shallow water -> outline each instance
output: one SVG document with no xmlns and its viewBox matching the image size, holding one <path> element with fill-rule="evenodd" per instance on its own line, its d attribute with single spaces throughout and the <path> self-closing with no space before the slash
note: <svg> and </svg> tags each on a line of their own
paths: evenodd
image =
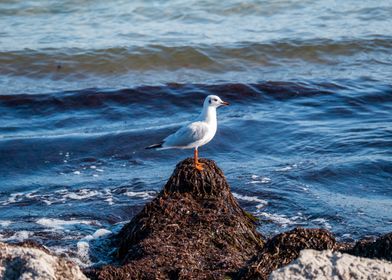
<svg viewBox="0 0 392 280">
<path fill-rule="evenodd" d="M 219 127 L 215 139 L 200 150 L 201 157 L 213 158 L 224 171 L 235 195 L 243 207 L 261 219 L 260 231 L 268 236 L 298 226 L 328 228 L 344 241 L 392 231 L 392 82 L 392 32 L 389 26 L 392 10 L 391 1 L 346 1 L 342 4 L 332 1 L 264 1 L 260 2 L 164 1 L 67 2 L 1 1 L 0 8 L 0 161 L 0 239 L 7 241 L 33 239 L 74 258 L 84 266 L 106 260 L 107 235 L 116 231 L 158 193 L 178 162 L 193 151 L 151 151 L 143 148 L 157 141 L 198 115 L 204 96 L 215 93 L 233 105 L 219 110 Z"/>
</svg>

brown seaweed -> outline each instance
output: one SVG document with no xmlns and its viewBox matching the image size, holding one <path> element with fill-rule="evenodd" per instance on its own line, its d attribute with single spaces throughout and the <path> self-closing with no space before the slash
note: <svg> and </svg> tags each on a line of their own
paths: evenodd
<svg viewBox="0 0 392 280">
<path fill-rule="evenodd" d="M 232 276 L 263 248 L 264 239 L 256 230 L 253 220 L 239 205 L 232 193 L 223 173 L 213 161 L 204 159 L 200 160 L 204 165 L 204 170 L 200 172 L 194 168 L 192 159 L 186 159 L 178 164 L 174 172 L 159 195 L 152 201 L 121 230 L 117 237 L 119 241 L 118 256 L 121 266 L 108 266 L 87 272 L 92 279 L 223 279 Z"/>
</svg>

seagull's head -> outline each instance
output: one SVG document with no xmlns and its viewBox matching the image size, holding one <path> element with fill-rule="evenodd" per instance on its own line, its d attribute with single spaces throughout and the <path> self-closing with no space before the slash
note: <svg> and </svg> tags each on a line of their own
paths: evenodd
<svg viewBox="0 0 392 280">
<path fill-rule="evenodd" d="M 212 107 L 217 108 L 224 105 L 226 106 L 230 104 L 229 103 L 224 101 L 222 101 L 220 97 L 216 95 L 211 95 L 207 96 L 204 102 L 204 107 Z"/>
</svg>

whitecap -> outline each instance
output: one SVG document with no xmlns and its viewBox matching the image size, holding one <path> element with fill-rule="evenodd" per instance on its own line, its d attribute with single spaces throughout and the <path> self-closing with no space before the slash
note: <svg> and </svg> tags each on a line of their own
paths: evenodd
<svg viewBox="0 0 392 280">
<path fill-rule="evenodd" d="M 1 201 L 1 203 L 4 207 L 4 205 L 8 205 L 14 203 L 20 202 L 25 195 L 25 193 L 19 192 L 18 193 L 14 193 L 9 195 L 8 199 Z"/>
<path fill-rule="evenodd" d="M 260 209 L 268 205 L 268 202 L 265 200 L 259 198 L 255 196 L 250 196 L 242 195 L 233 192 L 233 196 L 238 199 L 241 200 L 253 202 L 259 203 L 256 206 L 257 209 Z"/>
<path fill-rule="evenodd" d="M 91 235 L 88 235 L 83 238 L 82 240 L 86 240 L 89 241 L 94 239 L 103 238 L 113 233 L 109 230 L 102 228 L 97 230 Z"/>
<path fill-rule="evenodd" d="M 317 218 L 312 220 L 310 220 L 314 223 L 318 225 L 324 226 L 325 228 L 329 229 L 333 228 L 332 227 L 328 221 L 324 218 Z"/>
<path fill-rule="evenodd" d="M 108 235 L 112 233 L 111 231 L 103 228 L 101 229 L 99 229 L 94 232 L 93 237 L 96 238 L 101 238 Z"/>
<path fill-rule="evenodd" d="M 124 195 L 131 197 L 138 197 L 144 199 L 151 199 L 155 197 L 156 193 L 152 191 L 128 191 L 124 192 Z"/>
<path fill-rule="evenodd" d="M 276 214 L 264 212 L 260 212 L 255 214 L 257 215 L 255 216 L 260 216 L 265 218 L 271 221 L 284 227 L 287 227 L 288 225 L 292 225 L 296 223 L 285 215 L 281 214 Z"/>
<path fill-rule="evenodd" d="M 6 227 L 10 226 L 13 222 L 8 220 L 1 220 L 0 223 L 1 228 L 2 227 Z"/>
<path fill-rule="evenodd" d="M 20 242 L 25 240 L 29 238 L 34 235 L 34 233 L 29 231 L 22 231 L 24 230 L 16 232 L 11 236 L 9 237 L 4 237 L 4 234 L 0 239 L 2 241 L 16 241 Z"/>
<path fill-rule="evenodd" d="M 267 184 L 271 182 L 271 179 L 268 177 L 261 176 L 263 177 L 261 177 L 256 175 L 252 175 L 252 181 L 251 181 L 246 184 Z"/>
<path fill-rule="evenodd" d="M 292 164 L 294 165 L 289 165 L 279 168 L 275 169 L 275 171 L 280 172 L 286 172 L 291 170 L 297 167 L 297 164 Z"/>
<path fill-rule="evenodd" d="M 100 194 L 98 191 L 89 189 L 80 189 L 78 191 L 66 194 L 63 197 L 67 199 L 80 200 L 81 200 L 99 195 Z"/>
<path fill-rule="evenodd" d="M 285 167 L 280 168 L 274 170 L 276 171 L 279 172 L 284 172 L 289 171 L 293 169 L 291 166 L 287 166 Z"/>
<path fill-rule="evenodd" d="M 89 249 L 90 247 L 88 242 L 84 241 L 80 241 L 78 242 L 77 243 L 77 253 L 79 260 L 83 262 L 84 265 L 91 265 L 92 263 L 89 256 Z"/>
<path fill-rule="evenodd" d="M 41 218 L 36 221 L 37 224 L 50 228 L 54 229 L 59 230 L 65 229 L 67 227 L 76 225 L 80 224 L 91 225 L 99 225 L 101 224 L 97 221 L 93 220 L 63 220 L 52 218 Z"/>
</svg>

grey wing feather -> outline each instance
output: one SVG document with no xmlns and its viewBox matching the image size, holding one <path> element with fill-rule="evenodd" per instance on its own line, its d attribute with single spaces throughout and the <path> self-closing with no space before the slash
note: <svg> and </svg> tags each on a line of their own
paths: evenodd
<svg viewBox="0 0 392 280">
<path fill-rule="evenodd" d="M 176 147 L 186 146 L 190 145 L 190 144 L 200 140 L 207 134 L 208 128 L 206 124 L 202 122 L 195 122 L 181 128 L 173 134 L 170 135 L 164 139 L 164 143 L 163 146 L 174 146 L 172 147 L 178 146 Z"/>
</svg>

